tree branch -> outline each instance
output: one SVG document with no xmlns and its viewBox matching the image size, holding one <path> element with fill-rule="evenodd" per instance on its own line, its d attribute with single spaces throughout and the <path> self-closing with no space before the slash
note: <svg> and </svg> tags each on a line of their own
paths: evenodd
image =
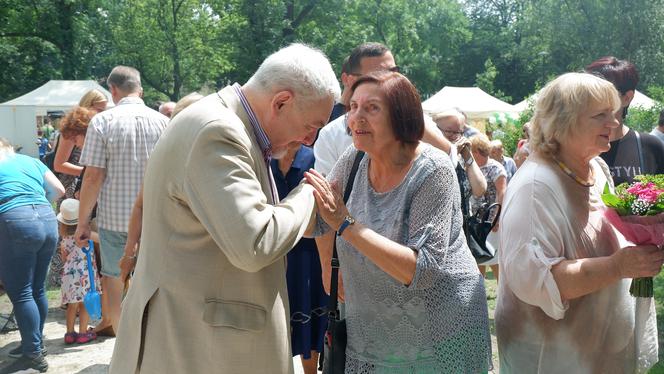
<svg viewBox="0 0 664 374">
<path fill-rule="evenodd" d="M 291 23 L 291 27 L 293 30 L 297 28 L 304 20 L 315 7 L 319 0 L 310 0 L 307 5 L 305 5 L 298 15 Z"/>
<path fill-rule="evenodd" d="M 26 38 L 33 37 L 41 39 L 54 45 L 62 51 L 62 45 L 56 40 L 47 35 L 42 34 L 37 32 L 32 31 L 30 32 L 0 32 L 0 38 L 9 37 L 13 37 Z"/>
</svg>

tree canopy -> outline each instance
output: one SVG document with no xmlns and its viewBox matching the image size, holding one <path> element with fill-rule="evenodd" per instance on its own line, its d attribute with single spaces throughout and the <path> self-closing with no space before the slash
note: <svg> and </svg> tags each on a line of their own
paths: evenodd
<svg viewBox="0 0 664 374">
<path fill-rule="evenodd" d="M 269 53 L 296 40 L 318 47 L 328 55 L 337 71 L 352 48 L 363 42 L 374 41 L 386 44 L 393 52 L 398 64 L 426 98 L 446 85 L 478 86 L 498 97 L 516 102 L 525 98 L 552 77 L 564 72 L 579 70 L 598 57 L 610 55 L 635 62 L 641 74 L 640 91 L 658 93 L 664 85 L 664 0 L 364 0 L 53 0 L 0 0 L 0 103 L 34 89 L 50 79 L 93 79 L 102 81 L 114 65 L 121 64 L 131 65 L 141 70 L 147 100 L 176 100 L 194 90 L 208 92 L 231 82 L 245 82 Z"/>
</svg>

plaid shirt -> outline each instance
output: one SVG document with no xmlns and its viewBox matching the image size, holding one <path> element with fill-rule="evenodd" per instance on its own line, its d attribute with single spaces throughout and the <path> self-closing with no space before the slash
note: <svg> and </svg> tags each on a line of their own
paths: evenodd
<svg viewBox="0 0 664 374">
<path fill-rule="evenodd" d="M 80 161 L 82 165 L 106 169 L 106 176 L 99 196 L 97 217 L 99 227 L 107 230 L 127 232 L 133 203 L 141 187 L 148 158 L 169 120 L 163 115 L 145 106 L 143 100 L 137 97 L 125 97 L 118 102 L 116 106 L 94 116 L 89 125 Z"/>
</svg>

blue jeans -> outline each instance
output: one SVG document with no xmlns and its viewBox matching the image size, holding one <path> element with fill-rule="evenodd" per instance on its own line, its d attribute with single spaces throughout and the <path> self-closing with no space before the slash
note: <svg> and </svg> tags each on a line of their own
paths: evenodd
<svg viewBox="0 0 664 374">
<path fill-rule="evenodd" d="M 50 261 L 56 247 L 58 238 L 58 233 L 56 217 L 51 206 L 47 205 L 28 205 L 17 207 L 0 214 L 0 275 L 13 306 L 22 341 L 23 355 L 34 356 L 40 354 L 41 350 L 43 329 L 48 310 L 48 303 L 45 291 L 45 280 Z"/>
</svg>

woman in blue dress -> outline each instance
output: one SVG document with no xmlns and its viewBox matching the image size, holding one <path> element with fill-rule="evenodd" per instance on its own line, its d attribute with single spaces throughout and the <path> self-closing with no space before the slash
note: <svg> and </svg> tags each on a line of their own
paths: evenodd
<svg viewBox="0 0 664 374">
<path fill-rule="evenodd" d="M 287 285 L 290 303 L 291 342 L 293 356 L 300 355 L 305 374 L 317 373 L 318 354 L 322 351 L 324 335 L 327 325 L 326 307 L 328 303 L 328 297 L 323 290 L 320 261 L 316 245 L 313 239 L 302 238 L 294 248 L 287 254 Z M 298 143 L 293 143 L 282 158 L 271 160 L 271 166 L 280 199 L 284 197 L 302 181 L 304 172 L 314 167 L 314 155 L 312 149 Z"/>
</svg>

